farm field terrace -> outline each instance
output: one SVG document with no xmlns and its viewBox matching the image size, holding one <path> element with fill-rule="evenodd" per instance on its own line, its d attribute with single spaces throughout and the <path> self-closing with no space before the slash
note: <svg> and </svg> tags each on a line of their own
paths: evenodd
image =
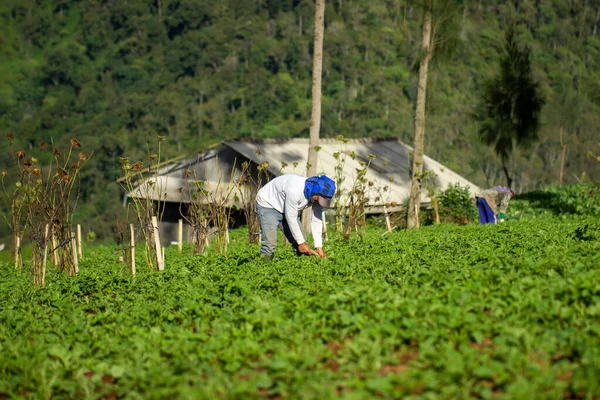
<svg viewBox="0 0 600 400">
<path fill-rule="evenodd" d="M 597 217 L 576 217 L 513 221 L 500 225 L 432 226 L 416 231 L 399 231 L 383 236 L 372 229 L 363 241 L 354 237 L 349 243 L 333 240 L 325 243 L 330 259 L 294 258 L 289 248 L 280 248 L 273 264 L 262 264 L 257 257 L 258 247 L 247 245 L 239 234 L 226 257 L 210 253 L 199 257 L 167 248 L 165 272 L 147 271 L 138 259 L 138 274 L 134 279 L 117 260 L 112 247 L 89 248 L 81 262 L 79 276 L 72 278 L 50 271 L 45 288 L 33 289 L 26 272 L 17 273 L 9 262 L 0 264 L 0 398 L 207 398 L 426 398 L 594 399 L 600 397 L 600 226 Z"/>
</svg>

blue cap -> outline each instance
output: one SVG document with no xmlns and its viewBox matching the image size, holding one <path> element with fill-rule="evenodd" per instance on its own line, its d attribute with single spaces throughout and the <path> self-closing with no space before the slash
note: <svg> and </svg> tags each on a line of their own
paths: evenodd
<svg viewBox="0 0 600 400">
<path fill-rule="evenodd" d="M 318 195 L 318 203 L 322 206 L 328 208 L 330 207 L 331 199 L 334 195 L 336 190 L 336 186 L 335 181 L 324 175 L 320 176 L 315 176 L 307 178 L 305 185 L 304 193 L 306 198 L 310 201 L 313 195 Z"/>
</svg>

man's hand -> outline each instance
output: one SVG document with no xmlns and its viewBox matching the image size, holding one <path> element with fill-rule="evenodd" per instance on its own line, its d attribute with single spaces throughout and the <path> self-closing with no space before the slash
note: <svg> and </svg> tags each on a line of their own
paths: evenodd
<svg viewBox="0 0 600 400">
<path fill-rule="evenodd" d="M 305 242 L 299 245 L 298 246 L 298 251 L 303 254 L 310 255 L 311 251 L 311 249 L 307 242 Z"/>
<path fill-rule="evenodd" d="M 322 258 L 327 258 L 327 256 L 323 249 L 319 247 L 315 249 L 317 254 Z"/>
</svg>

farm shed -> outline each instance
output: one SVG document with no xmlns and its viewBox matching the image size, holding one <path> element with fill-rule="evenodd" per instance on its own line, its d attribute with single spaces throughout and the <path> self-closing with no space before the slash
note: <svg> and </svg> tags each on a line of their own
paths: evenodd
<svg viewBox="0 0 600 400">
<path fill-rule="evenodd" d="M 343 169 L 343 181 L 341 187 L 344 192 L 350 190 L 356 179 L 357 171 L 362 168 L 361 162 L 368 163 L 371 154 L 373 156 L 366 177 L 367 181 L 373 182 L 367 193 L 368 200 L 366 212 L 374 214 L 383 212 L 383 205 L 387 202 L 395 202 L 399 204 L 409 197 L 412 165 L 411 148 L 395 139 L 368 139 L 350 139 L 345 142 L 335 139 L 321 139 L 318 155 L 318 173 L 327 175 L 332 178 L 336 178 L 336 166 L 340 165 L 340 157 L 345 154 Z M 309 139 L 270 139 L 272 140 L 252 141 L 240 140 L 223 142 L 223 145 L 232 149 L 242 157 L 258 164 L 265 161 L 269 162 L 268 171 L 275 176 L 287 173 L 305 174 L 309 143 Z M 447 188 L 451 183 L 469 187 L 471 193 L 475 194 L 480 190 L 476 185 L 432 159 L 424 155 L 424 170 L 431 170 L 437 174 L 436 182 L 442 190 Z M 420 200 L 425 204 L 430 200 L 423 192 Z M 282 163 L 287 166 L 282 169 Z M 349 155 L 354 154 L 354 159 Z M 387 185 L 387 190 L 383 190 Z"/>
<path fill-rule="evenodd" d="M 159 169 L 158 176 L 143 181 L 125 196 L 165 201 L 167 205 L 161 228 L 165 242 L 176 239 L 176 223 L 189 200 L 185 171 L 191 178 L 205 181 L 205 187 L 209 190 L 220 188 L 226 193 L 236 193 L 228 196 L 228 204 L 236 208 L 241 208 L 239 187 L 233 183 L 240 177 L 243 163 L 249 162 L 252 173 L 256 177 L 258 164 L 268 163 L 267 170 L 271 176 L 294 173 L 304 175 L 306 166 L 309 141 L 303 138 L 294 139 L 239 140 L 225 141 L 211 150 L 167 163 Z M 400 204 L 409 196 L 412 164 L 411 156 L 412 148 L 394 139 L 351 139 L 343 141 L 335 139 L 321 139 L 318 155 L 318 173 L 327 175 L 337 180 L 344 177 L 340 186 L 343 192 L 348 192 L 352 187 L 362 163 L 370 163 L 366 179 L 373 184 L 367 187 L 367 203 L 366 212 L 372 214 L 382 213 L 384 204 L 394 202 Z M 469 187 L 472 195 L 481 190 L 471 182 L 425 155 L 424 160 L 424 170 L 432 170 L 437 176 L 437 183 L 442 190 L 452 184 L 458 184 Z M 429 199 L 422 193 L 422 202 L 427 203 Z"/>
</svg>

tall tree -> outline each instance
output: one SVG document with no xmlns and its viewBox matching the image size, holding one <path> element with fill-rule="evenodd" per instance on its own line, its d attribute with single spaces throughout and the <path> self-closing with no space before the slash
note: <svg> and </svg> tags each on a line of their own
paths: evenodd
<svg viewBox="0 0 600 400">
<path fill-rule="evenodd" d="M 324 32 L 324 22 L 325 0 L 316 0 L 313 65 L 312 84 L 312 106 L 310 126 L 309 149 L 307 163 L 307 176 L 314 176 L 317 172 L 317 164 L 318 160 L 317 155 L 319 143 L 319 137 L 321 118 L 321 97 L 322 75 L 323 48 Z M 307 230 L 310 223 L 310 215 L 306 210 L 303 214 L 303 223 Z"/>
<path fill-rule="evenodd" d="M 419 228 L 419 210 L 421 199 L 421 181 L 423 173 L 423 165 L 426 113 L 426 103 L 429 66 L 436 52 L 441 56 L 451 54 L 456 48 L 458 30 L 457 17 L 460 13 L 459 1 L 454 0 L 423 0 L 422 34 L 420 48 L 418 71 L 418 88 L 415 115 L 415 129 L 413 155 L 413 162 L 409 206 L 407 220 L 407 229 Z"/>
<path fill-rule="evenodd" d="M 307 165 L 307 176 L 314 176 L 317 172 L 317 147 L 319 144 L 319 137 L 321 118 L 321 98 L 322 76 L 323 47 L 324 33 L 324 22 L 325 0 L 316 0 L 315 24 L 314 39 L 313 70 L 312 79 L 312 106 L 310 126 L 309 151 Z"/>
<path fill-rule="evenodd" d="M 539 88 L 539 83 L 534 80 L 532 72 L 529 47 L 520 47 L 516 42 L 514 26 L 511 26 L 506 33 L 504 49 L 504 54 L 500 61 L 500 71 L 498 76 L 490 80 L 485 87 L 479 119 L 482 121 L 480 133 L 487 144 L 493 146 L 496 153 L 500 158 L 507 185 L 511 187 L 513 180 L 508 167 L 510 157 L 517 146 L 527 146 L 537 140 L 540 121 L 540 113 L 545 103 Z"/>
<path fill-rule="evenodd" d="M 572 77 L 565 77 L 555 88 L 551 99 L 547 107 L 545 114 L 549 116 L 549 123 L 558 128 L 558 134 L 561 151 L 558 182 L 561 186 L 564 182 L 564 174 L 566 162 L 566 156 L 568 144 L 567 140 L 570 135 L 578 129 L 581 122 L 582 107 L 582 94 L 577 92 L 573 86 Z"/>
</svg>

